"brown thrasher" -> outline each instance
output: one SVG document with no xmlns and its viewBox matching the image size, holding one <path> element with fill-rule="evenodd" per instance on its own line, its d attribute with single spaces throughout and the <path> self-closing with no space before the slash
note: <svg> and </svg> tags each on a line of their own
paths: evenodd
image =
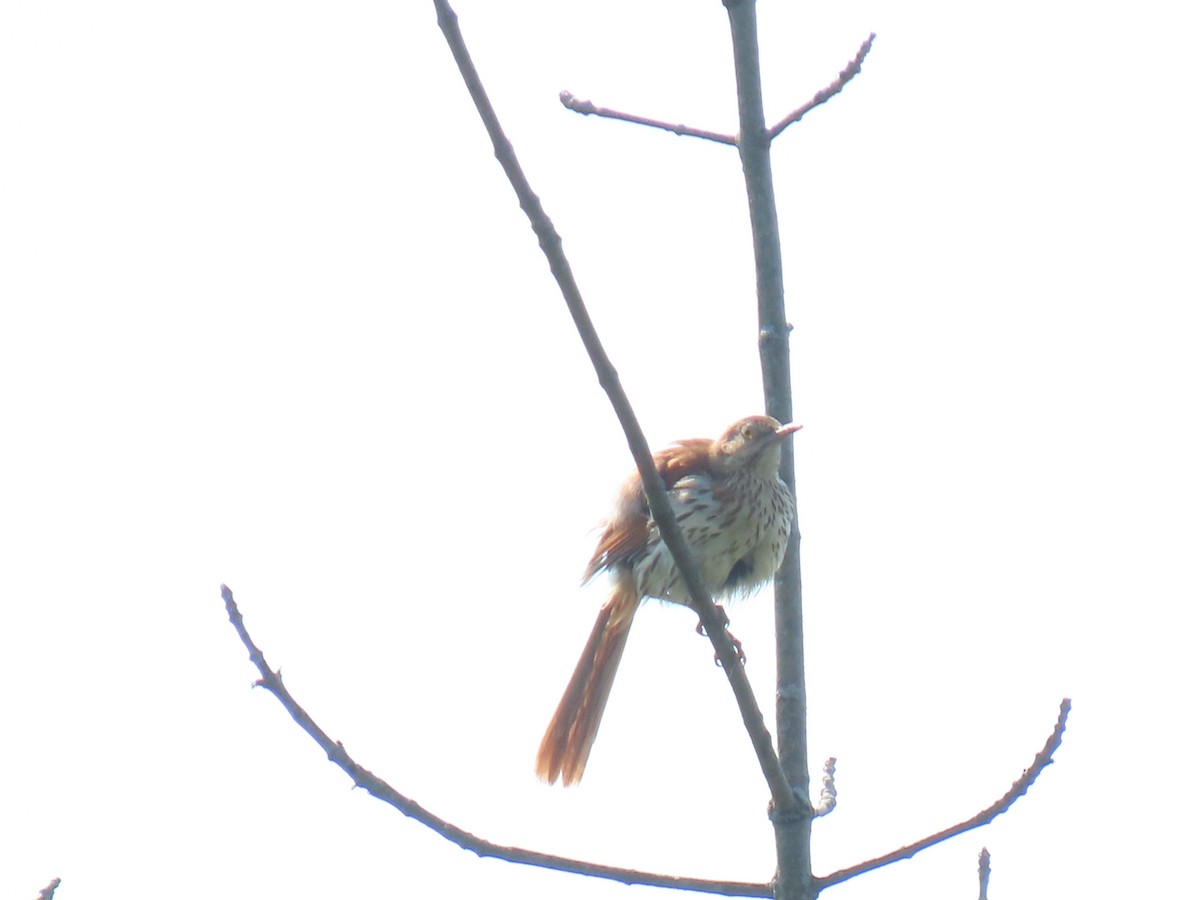
<svg viewBox="0 0 1200 900">
<path fill-rule="evenodd" d="M 656 467 L 705 584 L 714 598 L 745 594 L 771 579 L 781 563 L 795 514 L 791 494 L 778 475 L 782 440 L 802 426 L 781 424 L 768 416 L 752 416 L 734 423 L 716 440 L 686 439 L 654 455 Z M 644 598 L 657 598 L 690 606 L 690 596 L 650 514 L 640 476 L 636 472 L 625 483 L 584 575 L 584 584 L 603 569 L 613 574 L 613 590 L 599 613 L 581 657 L 539 747 L 535 766 L 538 777 L 551 784 L 561 777 L 564 787 L 580 782 L 617 671 L 635 613 Z"/>
</svg>

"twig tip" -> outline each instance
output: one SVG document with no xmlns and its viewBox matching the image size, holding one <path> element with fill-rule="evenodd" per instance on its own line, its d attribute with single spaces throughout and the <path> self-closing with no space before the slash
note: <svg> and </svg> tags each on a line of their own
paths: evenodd
<svg viewBox="0 0 1200 900">
<path fill-rule="evenodd" d="M 590 101 L 577 98 L 573 93 L 567 90 L 562 90 L 559 95 L 560 101 L 565 108 L 583 115 L 594 114 L 597 110 L 595 104 Z"/>
</svg>

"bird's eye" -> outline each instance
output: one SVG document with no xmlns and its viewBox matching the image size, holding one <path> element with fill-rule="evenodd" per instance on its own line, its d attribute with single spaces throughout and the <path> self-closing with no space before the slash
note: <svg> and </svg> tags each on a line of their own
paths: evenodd
<svg viewBox="0 0 1200 900">
<path fill-rule="evenodd" d="M 741 431 L 742 437 L 748 440 L 754 437 L 754 428 L 749 422 L 742 425 Z"/>
</svg>

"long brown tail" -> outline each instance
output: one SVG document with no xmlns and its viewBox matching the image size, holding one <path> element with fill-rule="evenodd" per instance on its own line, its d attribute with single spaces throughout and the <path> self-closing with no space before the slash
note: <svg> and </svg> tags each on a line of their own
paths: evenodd
<svg viewBox="0 0 1200 900">
<path fill-rule="evenodd" d="M 611 595 L 600 611 L 590 636 L 568 685 L 544 735 L 536 757 L 536 775 L 551 785 L 561 777 L 563 786 L 572 786 L 581 780 L 615 677 L 639 601 L 632 574 L 621 573 Z"/>
</svg>

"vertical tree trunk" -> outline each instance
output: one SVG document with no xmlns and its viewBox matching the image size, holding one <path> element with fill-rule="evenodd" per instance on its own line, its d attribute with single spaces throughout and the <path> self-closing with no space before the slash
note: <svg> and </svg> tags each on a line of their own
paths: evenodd
<svg viewBox="0 0 1200 900">
<path fill-rule="evenodd" d="M 785 309 L 781 251 L 770 158 L 770 141 L 763 110 L 755 1 L 751 0 L 723 0 L 729 15 L 733 46 L 739 114 L 739 146 L 747 192 L 755 260 L 759 318 L 760 354 L 767 413 L 787 423 L 793 417 L 789 347 L 789 329 Z M 816 896 L 811 863 L 811 836 L 812 814 L 809 798 L 801 593 L 798 529 L 793 529 L 784 562 L 776 580 L 777 688 L 777 745 L 783 770 L 796 796 L 786 809 L 776 802 L 772 817 L 776 835 L 777 867 L 776 897 L 780 900 L 808 900 Z M 783 479 L 795 490 L 794 450 L 789 444 L 784 451 Z"/>
</svg>

